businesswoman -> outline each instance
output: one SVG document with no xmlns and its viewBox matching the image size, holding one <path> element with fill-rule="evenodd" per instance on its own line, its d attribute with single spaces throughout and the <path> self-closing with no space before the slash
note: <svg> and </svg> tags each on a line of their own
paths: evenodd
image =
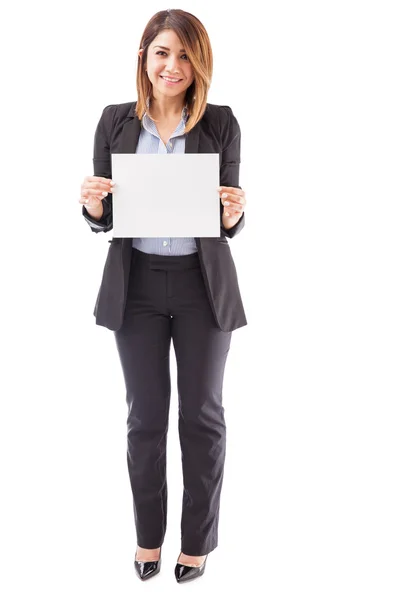
<svg viewBox="0 0 400 600">
<path fill-rule="evenodd" d="M 112 193 L 118 182 L 111 179 L 111 153 L 220 153 L 220 238 L 115 238 L 111 240 L 94 312 L 96 323 L 113 330 L 126 386 L 128 410 L 127 457 L 137 537 L 135 567 L 139 578 L 146 580 L 159 572 L 167 519 L 166 444 L 171 386 L 169 366 L 170 346 L 173 340 L 178 372 L 179 428 L 184 484 L 181 529 L 181 546 L 174 575 L 179 583 L 203 575 L 208 554 L 217 547 L 219 510 L 225 455 L 226 432 L 222 402 L 223 375 L 231 340 L 232 331 L 247 324 L 239 289 L 236 271 L 227 239 L 237 234 L 244 226 L 245 193 L 238 183 L 240 156 L 240 127 L 230 107 L 206 103 L 212 75 L 212 51 L 206 30 L 195 16 L 182 10 L 166 10 L 154 15 L 145 28 L 138 53 L 137 80 L 137 101 L 107 106 L 103 111 L 95 133 L 94 150 L 94 175 L 84 178 L 80 200 L 83 216 L 94 233 L 112 230 Z M 202 210 L 202 205 L 193 205 L 192 212 L 194 221 Z M 189 188 L 186 201 L 192 201 Z"/>
</svg>

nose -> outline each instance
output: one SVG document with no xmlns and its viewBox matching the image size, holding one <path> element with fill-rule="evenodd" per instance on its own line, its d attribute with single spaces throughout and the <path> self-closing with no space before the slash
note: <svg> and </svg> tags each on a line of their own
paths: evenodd
<svg viewBox="0 0 400 600">
<path fill-rule="evenodd" d="M 175 58 L 172 54 L 168 57 L 166 65 L 168 71 L 171 72 L 178 72 L 179 70 L 178 65 L 178 61 L 176 57 Z"/>
</svg>

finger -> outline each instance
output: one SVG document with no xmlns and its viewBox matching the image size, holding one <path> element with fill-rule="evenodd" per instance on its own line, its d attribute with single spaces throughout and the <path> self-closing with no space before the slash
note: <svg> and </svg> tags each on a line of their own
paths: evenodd
<svg viewBox="0 0 400 600">
<path fill-rule="evenodd" d="M 99 198 L 91 197 L 93 198 L 82 197 L 79 199 L 79 203 L 84 204 L 89 206 L 94 205 L 100 205 L 101 199 Z M 97 202 L 94 201 L 98 200 L 97 201 Z"/>
<path fill-rule="evenodd" d="M 224 199 L 224 200 L 221 201 L 223 205 L 224 206 L 229 207 L 232 209 L 230 210 L 235 210 L 239 212 L 241 212 L 243 211 L 245 207 L 239 203 L 234 201 Z"/>
<path fill-rule="evenodd" d="M 81 188 L 81 196 L 94 197 L 98 197 L 105 198 L 109 193 L 109 192 L 105 190 L 90 189 Z"/>
<path fill-rule="evenodd" d="M 104 197 L 102 193 L 99 195 L 88 192 L 82 191 L 81 194 L 81 199 L 85 200 L 86 202 L 91 201 L 96 201 L 101 202 L 101 201 Z"/>
<path fill-rule="evenodd" d="M 93 182 L 99 182 L 111 184 L 113 183 L 111 179 L 106 178 L 98 176 L 86 176 L 84 179 L 84 181 Z"/>
<path fill-rule="evenodd" d="M 107 195 L 108 197 L 108 192 L 104 191 L 99 193 L 98 191 L 86 190 L 81 190 L 81 197 L 85 197 L 88 199 L 100 199 L 98 200 L 105 199 Z"/>
<path fill-rule="evenodd" d="M 97 192 L 102 191 L 106 191 L 108 194 L 112 187 L 111 188 L 110 185 L 102 183 L 92 182 L 88 182 L 83 184 L 82 184 L 81 188 L 84 190 L 93 190 Z"/>
<path fill-rule="evenodd" d="M 104 196 L 101 194 L 100 196 L 93 194 L 88 194 L 84 192 L 81 192 L 81 197 L 80 202 L 82 199 L 82 203 L 88 204 L 86 203 L 98 204 L 103 200 Z"/>
<path fill-rule="evenodd" d="M 245 199 L 244 195 L 242 196 L 241 196 L 237 194 L 223 192 L 221 196 L 222 199 L 225 200 L 241 203 L 239 204 L 245 204 Z"/>
<path fill-rule="evenodd" d="M 232 218 L 230 219 L 234 219 L 237 218 L 237 214 L 236 212 L 232 212 L 232 211 L 229 213 L 225 211 L 224 214 L 226 216 Z"/>
<path fill-rule="evenodd" d="M 229 206 L 224 206 L 224 210 L 225 214 L 230 214 L 228 215 L 235 214 L 242 214 L 243 212 L 243 208 L 238 205 L 237 206 L 231 205 L 227 205 Z"/>
<path fill-rule="evenodd" d="M 245 193 L 242 189 L 234 187 L 220 186 L 219 190 L 220 194 L 225 193 L 232 193 L 240 196 L 244 196 L 246 194 Z"/>
</svg>

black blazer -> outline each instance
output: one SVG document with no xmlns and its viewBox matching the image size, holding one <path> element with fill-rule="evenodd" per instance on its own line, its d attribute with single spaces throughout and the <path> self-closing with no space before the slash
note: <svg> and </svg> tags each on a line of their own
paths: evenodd
<svg viewBox="0 0 400 600">
<path fill-rule="evenodd" d="M 227 238 L 232 238 L 241 231 L 245 223 L 244 212 L 236 225 L 227 231 L 222 225 L 222 216 L 224 208 L 220 202 L 221 237 L 195 238 L 202 272 L 207 292 L 217 325 L 223 331 L 232 331 L 247 324 L 238 284 L 237 274 Z M 211 104 L 207 104 L 203 117 L 186 136 L 185 153 L 220 153 L 220 185 L 239 187 L 240 143 L 240 127 L 230 107 Z M 101 283 L 93 313 L 97 324 L 114 331 L 122 326 L 127 296 L 132 249 L 132 238 L 113 238 L 110 243 Z M 94 175 L 112 179 L 111 166 L 111 153 L 135 153 L 141 129 L 141 121 L 135 113 L 136 102 L 105 106 L 97 126 L 94 141 Z M 113 228 L 112 213 L 112 193 L 103 200 L 104 212 L 101 220 L 97 221 L 91 217 L 83 204 L 81 212 L 94 233 L 109 232 Z"/>
</svg>

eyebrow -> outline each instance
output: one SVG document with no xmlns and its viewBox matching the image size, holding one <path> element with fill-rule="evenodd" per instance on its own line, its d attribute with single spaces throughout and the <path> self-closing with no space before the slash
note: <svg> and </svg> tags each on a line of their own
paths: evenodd
<svg viewBox="0 0 400 600">
<path fill-rule="evenodd" d="M 160 48 L 165 50 L 170 51 L 170 49 L 166 47 L 162 46 L 157 46 L 159 45 L 155 46 L 154 45 L 154 49 L 156 48 Z M 182 49 L 178 52 L 185 52 L 185 49 Z"/>
</svg>

